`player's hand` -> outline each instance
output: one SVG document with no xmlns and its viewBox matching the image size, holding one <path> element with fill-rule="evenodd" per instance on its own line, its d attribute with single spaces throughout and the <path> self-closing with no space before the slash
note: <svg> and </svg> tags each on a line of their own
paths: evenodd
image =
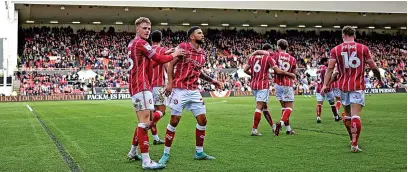
<svg viewBox="0 0 408 172">
<path fill-rule="evenodd" d="M 321 93 L 320 93 L 323 97 L 325 95 L 327 88 L 325 85 L 321 88 Z"/>
<path fill-rule="evenodd" d="M 292 79 L 296 79 L 296 74 L 292 73 L 289 74 Z"/>
<path fill-rule="evenodd" d="M 171 55 L 174 57 L 183 57 L 185 54 L 185 50 L 184 49 L 176 48 L 175 50 Z"/>
<path fill-rule="evenodd" d="M 175 48 L 172 48 L 168 50 L 164 53 L 167 55 L 175 52 Z"/>
<path fill-rule="evenodd" d="M 221 82 L 214 80 L 213 81 L 212 79 L 211 84 L 213 84 L 216 88 L 223 89 L 222 86 L 223 88 L 223 84 Z"/>
<path fill-rule="evenodd" d="M 166 97 L 169 97 L 171 95 L 172 91 L 172 84 L 170 83 L 169 82 L 166 86 L 164 93 Z"/>
</svg>

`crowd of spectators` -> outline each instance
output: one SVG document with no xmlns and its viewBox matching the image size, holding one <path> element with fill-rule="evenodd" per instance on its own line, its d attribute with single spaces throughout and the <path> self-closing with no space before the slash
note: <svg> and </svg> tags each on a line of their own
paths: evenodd
<svg viewBox="0 0 408 172">
<path fill-rule="evenodd" d="M 115 32 L 114 28 L 105 28 L 100 31 L 95 31 L 82 29 L 75 31 L 69 27 L 52 28 L 48 27 L 19 28 L 19 66 L 22 70 L 15 75 L 21 81 L 20 95 L 33 95 L 84 92 L 91 90 L 95 87 L 108 87 L 112 88 L 127 87 L 128 73 L 127 46 L 136 33 L 126 32 Z M 285 39 L 289 41 L 288 53 L 297 58 L 298 68 L 304 68 L 298 71 L 300 77 L 306 69 L 316 67 L 321 57 L 329 57 L 330 49 L 341 42 L 341 31 L 320 31 L 318 35 L 316 31 L 308 31 L 288 30 L 284 32 L 279 32 L 275 30 L 268 31 L 264 34 L 258 33 L 253 30 L 228 30 L 206 29 L 205 34 L 206 40 L 203 47 L 207 53 L 207 61 L 204 70 L 208 75 L 223 82 L 226 90 L 250 90 L 248 78 L 238 77 L 236 71 L 243 68 L 250 53 L 260 48 L 265 43 L 271 43 L 276 49 L 276 40 Z M 406 58 L 406 36 L 398 34 L 379 34 L 374 32 L 370 34 L 357 32 L 357 42 L 368 45 L 377 64 L 386 71 L 384 81 L 387 87 L 402 87 L 406 82 L 407 69 Z M 163 34 L 162 47 L 175 47 L 181 42 L 186 40 L 186 32 L 180 31 L 174 32 L 169 29 L 161 30 Z M 76 72 L 80 69 L 90 69 L 96 71 L 97 76 L 85 80 L 78 78 Z M 204 81 L 200 81 L 200 90 L 205 91 L 214 90 L 214 86 Z M 59 74 L 49 74 L 46 70 L 67 69 L 73 71 L 65 75 Z M 37 72 L 29 72 L 32 68 Z M 373 77 L 372 84 L 376 83 Z M 293 84 L 297 85 L 297 81 Z"/>
</svg>

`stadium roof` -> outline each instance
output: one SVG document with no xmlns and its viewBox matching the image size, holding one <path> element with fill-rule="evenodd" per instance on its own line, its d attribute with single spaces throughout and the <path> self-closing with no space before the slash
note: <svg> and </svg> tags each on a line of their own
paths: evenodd
<svg viewBox="0 0 408 172">
<path fill-rule="evenodd" d="M 238 9 L 267 10 L 289 10 L 312 11 L 348 12 L 363 12 L 386 13 L 407 13 L 407 1 L 229 1 L 204 1 L 200 0 L 178 1 L 104 1 L 43 1 L 21 0 L 19 1 L 12 1 L 13 3 L 20 4 L 39 4 L 62 5 L 86 5 L 107 6 L 140 7 L 158 7 L 181 8 L 192 8 L 227 9 Z"/>
<path fill-rule="evenodd" d="M 396 28 L 407 25 L 407 14 L 391 13 L 362 13 L 340 12 L 299 11 L 287 10 L 247 10 L 225 9 L 207 9 L 199 8 L 195 9 L 189 8 L 135 7 L 103 6 L 57 5 L 30 5 L 16 4 L 16 7 L 19 11 L 19 21 L 24 22 L 28 20 L 38 23 L 50 23 L 50 21 L 58 21 L 59 24 L 70 23 L 74 21 L 78 21 L 82 23 L 92 24 L 94 22 L 101 22 L 101 24 L 115 24 L 115 22 L 121 22 L 124 24 L 133 24 L 134 20 L 141 16 L 149 17 L 154 25 L 158 25 L 165 22 L 169 25 L 182 25 L 183 23 L 196 24 L 207 23 L 211 26 L 221 26 L 221 24 L 228 24 L 231 26 L 241 26 L 245 24 L 252 26 L 256 26 L 265 25 L 277 27 L 281 25 L 293 26 L 304 25 L 307 27 L 312 27 L 318 25 L 324 27 L 332 27 L 335 25 L 353 25 L 361 27 L 369 27 L 367 26 L 382 27 L 389 26 Z"/>
</svg>

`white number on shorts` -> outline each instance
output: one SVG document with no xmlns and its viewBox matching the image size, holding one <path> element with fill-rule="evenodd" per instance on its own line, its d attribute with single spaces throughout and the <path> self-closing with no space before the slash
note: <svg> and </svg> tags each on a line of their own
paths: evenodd
<svg viewBox="0 0 408 172">
<path fill-rule="evenodd" d="M 357 57 L 356 56 L 357 53 L 354 51 L 353 51 L 350 56 L 349 56 L 347 52 L 341 52 L 341 56 L 342 55 L 344 60 L 345 68 L 356 68 L 360 66 L 361 62 L 359 58 Z"/>
<path fill-rule="evenodd" d="M 280 60 L 279 59 L 280 69 L 285 71 L 288 72 L 290 68 L 290 66 L 289 62 L 285 62 L 285 61 Z"/>
<path fill-rule="evenodd" d="M 258 59 L 255 63 L 254 68 L 254 72 L 256 72 L 256 73 L 260 71 L 261 69 L 261 64 L 260 66 L 259 61 Z"/>
</svg>

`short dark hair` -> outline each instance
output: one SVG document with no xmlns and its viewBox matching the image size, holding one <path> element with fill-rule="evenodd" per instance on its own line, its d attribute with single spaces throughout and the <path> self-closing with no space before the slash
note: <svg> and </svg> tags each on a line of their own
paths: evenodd
<svg viewBox="0 0 408 172">
<path fill-rule="evenodd" d="M 195 30 L 201 29 L 201 28 L 197 26 L 194 26 L 190 28 L 187 32 L 187 36 L 188 38 L 192 35 L 190 34 L 193 34 Z"/>
<path fill-rule="evenodd" d="M 284 39 L 280 39 L 279 41 L 278 39 L 277 45 L 278 43 L 278 48 L 279 46 L 281 50 L 286 50 L 288 46 L 288 42 Z"/>
<path fill-rule="evenodd" d="M 329 58 L 323 57 L 325 58 L 321 58 L 320 63 L 320 65 L 322 65 L 329 60 L 327 59 Z"/>
<path fill-rule="evenodd" d="M 158 30 L 156 30 L 151 33 L 151 38 L 152 42 L 161 42 L 162 38 L 162 32 Z"/>
<path fill-rule="evenodd" d="M 356 31 L 353 27 L 349 26 L 344 26 L 342 30 L 342 33 L 347 36 L 351 36 L 349 37 L 354 36 L 355 36 L 356 32 Z"/>
<path fill-rule="evenodd" d="M 262 50 L 268 50 L 272 49 L 272 45 L 268 43 L 266 43 L 262 46 Z"/>
</svg>

